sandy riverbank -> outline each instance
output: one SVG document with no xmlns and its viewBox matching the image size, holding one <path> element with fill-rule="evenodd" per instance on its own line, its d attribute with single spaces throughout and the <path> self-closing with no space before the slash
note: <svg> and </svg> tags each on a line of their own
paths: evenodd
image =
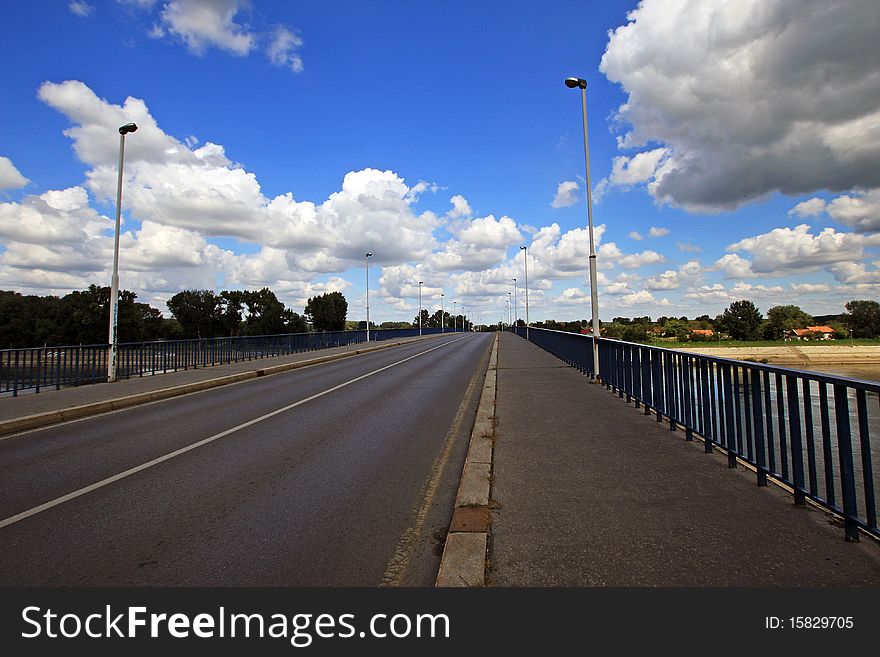
<svg viewBox="0 0 880 657">
<path fill-rule="evenodd" d="M 681 350 L 712 356 L 742 360 L 750 360 L 791 367 L 805 366 L 810 367 L 820 367 L 838 365 L 880 365 L 880 345 L 807 345 L 788 343 L 780 346 L 762 347 L 715 347 L 696 345 L 689 345 Z"/>
</svg>

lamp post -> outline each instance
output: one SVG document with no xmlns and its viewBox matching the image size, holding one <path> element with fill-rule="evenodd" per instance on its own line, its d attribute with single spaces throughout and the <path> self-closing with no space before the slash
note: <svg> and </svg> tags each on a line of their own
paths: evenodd
<svg viewBox="0 0 880 657">
<path fill-rule="evenodd" d="M 118 128 L 120 136 L 116 212 L 113 267 L 111 279 L 110 308 L 109 329 L 108 382 L 112 383 L 117 380 L 118 330 L 118 301 L 119 281 L 118 268 L 120 233 L 124 151 L 125 139 L 126 134 L 135 132 L 138 128 L 135 123 L 128 123 Z"/>
<path fill-rule="evenodd" d="M 419 289 L 419 313 L 418 317 L 419 331 L 419 336 L 422 336 L 422 308 L 421 293 L 423 281 L 418 282 Z"/>
<path fill-rule="evenodd" d="M 454 323 L 453 332 L 456 332 L 457 328 L 457 320 L 456 307 L 457 301 L 453 301 L 453 311 Z"/>
<path fill-rule="evenodd" d="M 584 142 L 586 169 L 586 187 L 590 251 L 589 264 L 591 291 L 592 318 L 593 334 L 593 362 L 594 376 L 599 379 L 599 361 L 598 342 L 600 335 L 597 284 L 596 258 L 593 227 L 591 193 L 590 165 L 589 161 L 588 132 L 586 101 L 586 92 L 587 82 L 583 79 L 570 77 L 565 80 L 565 85 L 569 88 L 580 88 L 582 97 L 582 107 Z"/>
<path fill-rule="evenodd" d="M 523 251 L 524 261 L 525 283 L 525 298 L 526 320 L 526 339 L 529 340 L 529 311 L 528 288 L 527 259 L 527 246 L 520 246 L 521 250 Z"/>
<path fill-rule="evenodd" d="M 444 302 L 444 298 L 445 294 L 441 292 L 441 334 L 445 332 L 445 317 Z"/>
<path fill-rule="evenodd" d="M 513 320 L 514 328 L 516 328 L 518 322 L 517 303 L 517 279 L 513 277 L 513 284 L 514 288 L 513 295 Z"/>
<path fill-rule="evenodd" d="M 365 255 L 366 288 L 366 341 L 370 342 L 370 329 L 369 306 L 369 269 L 368 258 L 373 256 L 373 253 L 367 252 Z"/>
<path fill-rule="evenodd" d="M 508 291 L 507 293 L 508 297 L 507 296 L 508 302 L 508 326 L 512 328 L 512 312 L 513 308 L 512 293 Z"/>
</svg>

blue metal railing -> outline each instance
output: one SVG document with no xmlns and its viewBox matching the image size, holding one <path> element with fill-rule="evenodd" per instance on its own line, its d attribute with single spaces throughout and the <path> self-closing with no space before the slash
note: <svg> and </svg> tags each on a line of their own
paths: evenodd
<svg viewBox="0 0 880 657">
<path fill-rule="evenodd" d="M 131 343 L 119 344 L 117 378 L 122 379 L 153 375 L 176 371 L 341 346 L 366 342 L 366 330 L 304 333 Z M 103 382 L 107 381 L 107 344 L 0 350 L 0 393 L 15 396 L 21 391 L 41 392 L 45 390 Z M 370 342 L 420 335 L 419 328 L 400 329 L 370 329 Z M 441 328 L 422 328 L 423 335 L 440 334 Z"/>
<path fill-rule="evenodd" d="M 880 435 L 880 384 L 757 363 L 706 356 L 683 351 L 599 338 L 599 378 L 610 390 L 644 408 L 645 415 L 654 412 L 658 422 L 667 419 L 671 431 L 683 427 L 687 441 L 700 435 L 708 453 L 718 446 L 726 450 L 729 467 L 736 467 L 738 459 L 755 467 L 758 485 L 766 485 L 769 476 L 791 488 L 796 505 L 810 500 L 843 516 L 846 539 L 857 542 L 860 528 L 879 538 L 876 492 L 880 473 L 880 450 L 872 450 L 871 441 Z M 593 376 L 592 336 L 530 328 L 530 340 L 579 370 Z M 514 331 L 525 338 L 525 330 L 520 328 Z"/>
</svg>

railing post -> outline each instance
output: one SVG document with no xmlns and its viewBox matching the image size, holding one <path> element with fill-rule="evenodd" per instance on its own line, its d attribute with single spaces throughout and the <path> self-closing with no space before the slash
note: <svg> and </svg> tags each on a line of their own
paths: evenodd
<svg viewBox="0 0 880 657">
<path fill-rule="evenodd" d="M 754 370 L 751 372 L 752 392 L 752 407 L 754 423 L 755 449 L 755 460 L 757 471 L 757 486 L 767 486 L 767 472 L 765 455 L 764 434 L 764 429 L 762 419 L 762 401 L 761 378 L 759 371 Z"/>
<path fill-rule="evenodd" d="M 838 451 L 840 463 L 841 488 L 843 499 L 843 510 L 846 541 L 851 542 L 859 542 L 858 518 L 851 437 L 847 386 L 835 383 L 834 388 L 835 414 L 836 418 Z"/>
<path fill-rule="evenodd" d="M 794 491 L 794 504 L 799 505 L 806 505 L 806 500 L 803 461 L 803 452 L 800 421 L 800 408 L 796 377 L 787 375 L 786 380 L 788 408 L 788 417 L 791 440 L 792 462 L 792 480 Z"/>
<path fill-rule="evenodd" d="M 859 426 L 863 482 L 866 510 L 866 516 L 868 527 L 873 530 L 877 531 L 877 517 L 875 499 L 874 483 L 868 420 L 866 392 L 860 388 L 857 392 L 857 410 Z"/>
</svg>

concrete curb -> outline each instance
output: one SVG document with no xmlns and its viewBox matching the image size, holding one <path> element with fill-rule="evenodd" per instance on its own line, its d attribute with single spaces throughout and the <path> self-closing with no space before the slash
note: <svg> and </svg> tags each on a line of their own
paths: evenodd
<svg viewBox="0 0 880 657">
<path fill-rule="evenodd" d="M 489 521 L 489 506 L 494 428 L 497 370 L 498 335 L 494 341 L 465 463 L 456 498 L 455 509 L 447 536 L 435 587 L 477 587 L 485 585 Z"/>
<path fill-rule="evenodd" d="M 287 371 L 338 360 L 414 342 L 414 340 L 385 343 L 348 352 L 344 352 L 296 362 L 273 366 L 182 385 L 106 400 L 0 421 L 0 436 L 4 436 L 90 416 L 214 388 L 264 376 L 269 376 Z M 422 340 L 436 337 L 432 335 L 420 338 Z"/>
</svg>

